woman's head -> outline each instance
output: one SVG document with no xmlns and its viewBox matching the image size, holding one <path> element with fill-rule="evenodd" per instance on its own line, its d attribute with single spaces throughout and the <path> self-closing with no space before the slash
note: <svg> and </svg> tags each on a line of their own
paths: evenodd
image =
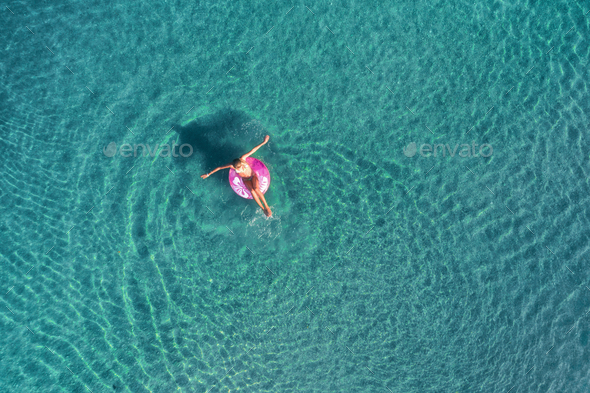
<svg viewBox="0 0 590 393">
<path fill-rule="evenodd" d="M 238 170 L 242 168 L 244 165 L 242 161 L 238 158 L 237 158 L 233 160 L 232 164 L 234 168 L 234 169 Z"/>
</svg>

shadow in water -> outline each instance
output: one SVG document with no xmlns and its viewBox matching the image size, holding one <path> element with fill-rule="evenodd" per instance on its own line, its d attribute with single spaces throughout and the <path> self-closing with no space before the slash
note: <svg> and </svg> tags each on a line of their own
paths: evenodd
<svg viewBox="0 0 590 393">
<path fill-rule="evenodd" d="M 244 126 L 252 119 L 243 112 L 230 109 L 223 109 L 214 114 L 201 117 L 184 126 L 178 125 L 174 128 L 179 135 L 179 144 L 190 144 L 193 149 L 193 155 L 188 159 L 176 158 L 176 164 L 183 167 L 192 159 L 196 157 L 204 161 L 204 171 L 210 171 L 216 167 L 228 164 L 234 159 L 246 153 L 263 139 L 254 141 L 255 135 Z"/>
</svg>

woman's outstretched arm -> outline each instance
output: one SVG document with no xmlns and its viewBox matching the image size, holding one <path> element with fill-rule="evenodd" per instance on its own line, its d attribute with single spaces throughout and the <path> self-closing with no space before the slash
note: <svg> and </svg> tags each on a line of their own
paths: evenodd
<svg viewBox="0 0 590 393">
<path fill-rule="evenodd" d="M 202 178 L 204 179 L 208 177 L 212 174 L 219 170 L 225 169 L 228 168 L 233 168 L 232 164 L 229 164 L 224 166 L 215 168 L 214 170 L 209 173 L 201 175 Z"/>
<path fill-rule="evenodd" d="M 261 147 L 265 144 L 267 143 L 270 138 L 267 134 L 263 142 L 254 148 L 249 152 L 241 157 L 243 159 L 245 159 L 251 155 L 255 152 Z"/>
</svg>

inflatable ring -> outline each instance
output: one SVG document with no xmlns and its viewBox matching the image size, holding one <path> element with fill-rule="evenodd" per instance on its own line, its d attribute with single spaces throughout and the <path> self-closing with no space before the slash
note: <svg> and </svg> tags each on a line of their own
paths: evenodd
<svg viewBox="0 0 590 393">
<path fill-rule="evenodd" d="M 270 174 L 267 168 L 263 162 L 253 157 L 247 157 L 246 160 L 248 164 L 256 174 L 259 180 L 260 191 L 264 194 L 268 189 L 270 185 Z M 236 193 L 243 198 L 249 199 L 253 199 L 252 194 L 243 181 L 242 177 L 239 176 L 233 168 L 230 168 L 229 175 L 229 181 L 232 188 Z"/>
</svg>

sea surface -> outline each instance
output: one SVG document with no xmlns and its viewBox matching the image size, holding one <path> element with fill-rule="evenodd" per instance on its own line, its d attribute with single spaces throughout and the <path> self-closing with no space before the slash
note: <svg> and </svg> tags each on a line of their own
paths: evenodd
<svg viewBox="0 0 590 393">
<path fill-rule="evenodd" d="M 38 392 L 380 392 L 384 393 L 463 392 L 590 392 L 590 12 L 590 0 L 528 1 L 319 1 L 311 3 L 264 1 L 6 1 L 0 12 L 0 392 Z M 274 214 L 268 219 L 254 201 L 241 198 L 229 186 L 227 168 L 203 180 L 201 176 L 260 145 L 267 134 L 271 140 L 252 155 L 267 164 L 272 180 L 265 197 Z"/>
</svg>

